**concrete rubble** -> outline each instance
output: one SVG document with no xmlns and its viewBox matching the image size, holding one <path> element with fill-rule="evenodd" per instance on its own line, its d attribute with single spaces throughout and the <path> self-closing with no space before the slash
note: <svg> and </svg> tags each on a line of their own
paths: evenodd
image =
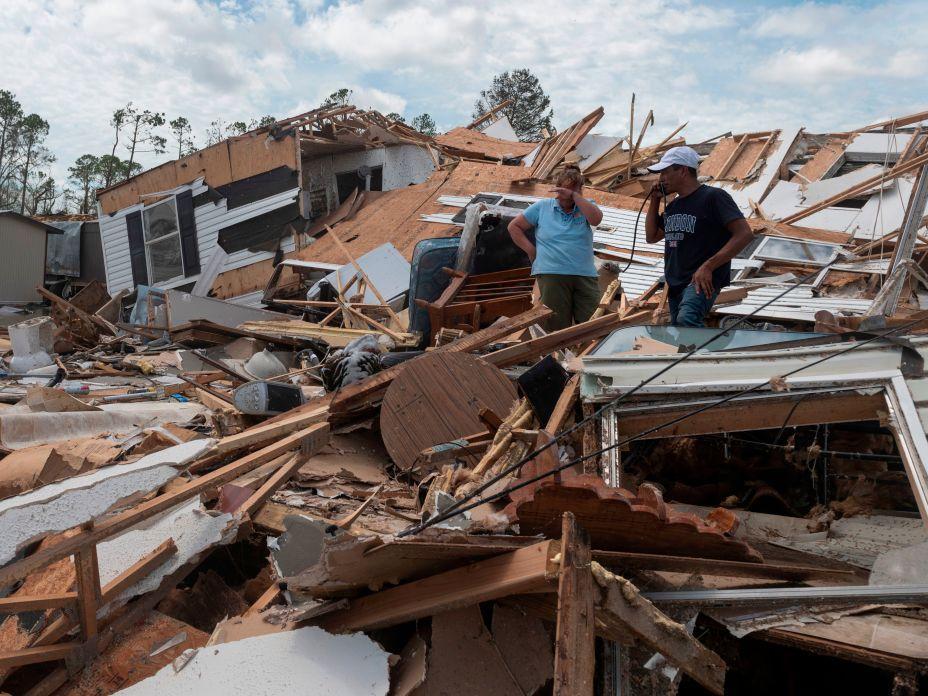
<svg viewBox="0 0 928 696">
<path fill-rule="evenodd" d="M 107 282 L 39 290 L 48 311 L 0 329 L 0 688 L 10 694 L 119 693 L 521 694 L 810 693 L 916 693 L 928 688 L 928 375 L 928 216 L 928 111 L 839 133 L 812 134 L 801 128 L 730 134 L 694 145 L 701 157 L 699 177 L 730 192 L 754 231 L 704 329 L 669 326 L 662 244 L 647 244 L 639 214 L 655 177 L 646 169 L 669 148 L 686 142 L 684 127 L 619 138 L 594 132 L 603 108 L 538 143 L 517 142 L 500 110 L 434 138 L 377 113 L 346 106 L 313 110 L 254 130 L 96 193 Z M 563 165 L 576 163 L 605 216 L 593 231 L 601 301 L 591 320 L 551 332 L 526 258 L 505 232 L 510 219 L 546 196 Z M 136 246 L 150 209 L 174 205 L 182 275 L 170 278 Z"/>
</svg>

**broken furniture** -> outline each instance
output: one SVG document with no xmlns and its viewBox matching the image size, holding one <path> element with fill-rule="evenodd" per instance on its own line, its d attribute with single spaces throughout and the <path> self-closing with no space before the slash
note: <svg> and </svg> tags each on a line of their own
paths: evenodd
<svg viewBox="0 0 928 696">
<path fill-rule="evenodd" d="M 492 323 L 501 317 L 515 315 L 527 310 L 532 304 L 531 296 L 534 283 L 530 267 L 484 274 L 470 275 L 447 268 L 442 270 L 452 279 L 438 299 L 432 302 L 419 299 L 415 302 L 429 312 L 429 344 L 433 343 L 436 334 L 443 328 L 462 329 L 470 334 Z"/>
</svg>

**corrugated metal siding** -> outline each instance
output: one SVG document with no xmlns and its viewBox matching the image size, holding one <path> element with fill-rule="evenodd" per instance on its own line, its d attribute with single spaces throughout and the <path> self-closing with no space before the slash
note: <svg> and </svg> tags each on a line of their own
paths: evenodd
<svg viewBox="0 0 928 696">
<path fill-rule="evenodd" d="M 230 225 L 256 217 L 292 203 L 299 193 L 299 187 L 228 211 L 225 199 L 215 203 L 207 203 L 194 209 L 197 231 L 197 241 L 201 262 L 204 266 L 216 247 L 219 230 Z M 112 294 L 120 290 L 133 288 L 125 215 L 135 210 L 139 210 L 142 206 L 134 206 L 120 211 L 114 216 L 101 215 L 100 222 L 108 291 Z M 250 265 L 274 257 L 274 252 L 252 252 L 243 249 L 228 256 L 221 272 Z M 164 290 L 195 282 L 199 274 L 161 285 Z M 287 239 L 282 246 L 285 253 L 295 249 L 292 239 Z M 193 187 L 193 196 L 205 191 L 206 186 Z"/>
<path fill-rule="evenodd" d="M 35 226 L 10 217 L 0 216 L 0 248 L 4 249 L 0 257 L 0 304 L 33 302 L 41 299 L 35 290 L 36 286 L 41 286 L 44 281 L 46 246 L 46 232 Z"/>
</svg>

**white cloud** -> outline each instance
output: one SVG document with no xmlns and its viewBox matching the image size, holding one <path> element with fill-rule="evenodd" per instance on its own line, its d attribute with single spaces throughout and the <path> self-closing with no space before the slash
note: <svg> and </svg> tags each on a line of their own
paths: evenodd
<svg viewBox="0 0 928 696">
<path fill-rule="evenodd" d="M 775 6 L 723 5 L 705 0 L 593 0 L 565 5 L 562 0 L 538 0 L 530 5 L 512 0 L 335 0 L 92 0 L 2 0 L 0 10 L 0 88 L 14 91 L 27 110 L 40 113 L 51 123 L 50 148 L 60 157 L 54 175 L 60 180 L 79 154 L 108 152 L 111 147 L 110 112 L 127 102 L 190 119 L 199 138 L 211 120 L 248 120 L 268 113 L 279 117 L 307 111 L 339 87 L 351 88 L 356 105 L 413 116 L 428 111 L 444 127 L 467 122 L 477 95 L 502 71 L 527 66 L 550 96 L 557 126 L 564 127 L 602 104 L 607 112 L 596 132 L 625 135 L 630 94 L 637 93 L 638 124 L 653 106 L 656 121 L 645 140 L 658 140 L 686 120 L 686 136 L 695 141 L 729 130 L 758 130 L 796 124 L 824 130 L 848 127 L 926 106 L 914 100 L 928 91 L 924 70 L 926 55 L 920 29 L 928 24 L 928 3 L 906 0 L 870 7 L 813 3 Z M 149 166 L 165 159 L 144 154 L 142 162 Z"/>
<path fill-rule="evenodd" d="M 837 26 L 841 26 L 856 10 L 846 5 L 808 3 L 792 7 L 775 7 L 766 12 L 754 29 L 757 35 L 763 37 L 798 37 L 809 38 L 824 37 Z"/>
</svg>

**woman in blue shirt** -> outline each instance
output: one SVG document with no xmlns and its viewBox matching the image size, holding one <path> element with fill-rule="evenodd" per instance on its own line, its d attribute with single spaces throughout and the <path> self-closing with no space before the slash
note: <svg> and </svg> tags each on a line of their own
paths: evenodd
<svg viewBox="0 0 928 696">
<path fill-rule="evenodd" d="M 592 227 L 600 223 L 603 216 L 601 210 L 592 202 L 582 197 L 583 176 L 576 166 L 568 165 L 555 179 L 554 197 L 535 202 L 509 224 L 508 229 L 513 242 L 527 254 L 532 262 L 532 274 L 538 283 L 542 302 L 554 312 L 548 319 L 549 330 L 558 330 L 588 320 L 598 306 L 601 296 L 598 285 L 598 274 L 594 264 Z M 535 244 L 531 242 L 525 233 L 535 227 Z"/>
</svg>

